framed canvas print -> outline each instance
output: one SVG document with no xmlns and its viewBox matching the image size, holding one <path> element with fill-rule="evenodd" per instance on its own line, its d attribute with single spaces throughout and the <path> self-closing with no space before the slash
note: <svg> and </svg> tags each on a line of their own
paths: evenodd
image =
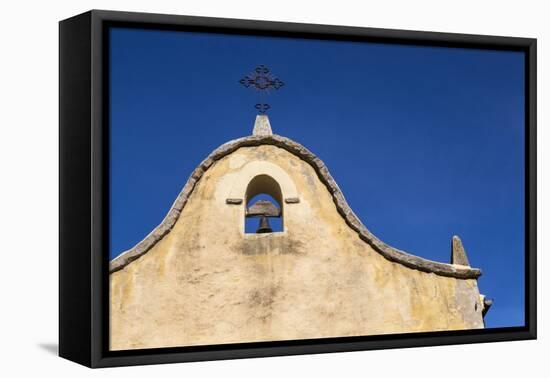
<svg viewBox="0 0 550 378">
<path fill-rule="evenodd" d="M 92 11 L 60 22 L 60 356 L 93 367 L 191 361 L 527 339 L 536 338 L 536 198 L 535 189 L 536 39 L 486 36 L 101 11 Z"/>
</svg>

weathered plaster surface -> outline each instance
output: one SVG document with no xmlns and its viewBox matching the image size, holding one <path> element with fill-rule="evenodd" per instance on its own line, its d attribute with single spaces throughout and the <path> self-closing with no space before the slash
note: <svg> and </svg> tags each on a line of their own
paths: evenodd
<svg viewBox="0 0 550 378">
<path fill-rule="evenodd" d="M 340 194 L 330 190 L 315 166 L 287 148 L 276 145 L 276 136 L 247 138 L 249 144 L 241 145 L 208 164 L 188 191 L 184 206 L 167 218 L 175 220 L 167 231 L 137 257 L 115 266 L 110 276 L 110 345 L 112 350 L 311 338 L 479 328 L 483 328 L 482 309 L 474 268 L 435 263 L 447 267 L 444 272 L 471 272 L 460 278 L 410 267 L 381 253 L 376 243 L 368 242 L 359 228 L 353 228 L 338 206 Z M 245 203 L 227 204 L 227 198 L 245 198 L 246 186 L 240 182 L 243 176 L 249 177 L 250 166 L 257 166 L 257 174 L 275 175 L 284 172 L 286 181 L 281 184 L 283 198 L 292 197 L 300 200 L 282 203 L 284 232 L 268 234 L 243 234 Z M 259 143 L 249 138 L 269 139 L 275 143 Z"/>
</svg>

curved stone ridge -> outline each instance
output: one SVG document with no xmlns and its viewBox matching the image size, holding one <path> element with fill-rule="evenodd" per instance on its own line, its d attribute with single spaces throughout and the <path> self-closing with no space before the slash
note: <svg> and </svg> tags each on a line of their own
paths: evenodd
<svg viewBox="0 0 550 378">
<path fill-rule="evenodd" d="M 360 238 L 371 246 L 388 260 L 398 263 L 413 269 L 445 276 L 466 279 L 477 278 L 482 274 L 480 269 L 436 262 L 415 256 L 387 245 L 371 233 L 362 223 L 354 213 L 347 203 L 340 189 L 321 160 L 300 144 L 280 135 L 252 135 L 227 142 L 216 149 L 195 169 L 164 219 L 149 235 L 135 246 L 121 254 L 110 263 L 110 273 L 116 272 L 146 253 L 172 229 L 180 215 L 196 184 L 208 168 L 216 161 L 228 155 L 242 147 L 250 147 L 262 145 L 273 145 L 286 150 L 310 164 L 314 169 L 331 194 L 337 209 L 348 225 L 359 234 Z"/>
</svg>

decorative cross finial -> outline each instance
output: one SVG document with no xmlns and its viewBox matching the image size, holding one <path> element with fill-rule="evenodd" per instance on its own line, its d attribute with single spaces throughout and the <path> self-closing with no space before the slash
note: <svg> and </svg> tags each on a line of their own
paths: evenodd
<svg viewBox="0 0 550 378">
<path fill-rule="evenodd" d="M 280 79 L 271 74 L 269 69 L 264 65 L 260 65 L 255 68 L 253 72 L 247 75 L 239 81 L 244 87 L 254 89 L 259 92 L 260 98 L 260 102 L 255 105 L 255 107 L 258 111 L 259 114 L 264 114 L 270 109 L 270 105 L 264 101 L 262 96 L 269 94 L 271 90 L 278 90 L 285 84 Z"/>
</svg>

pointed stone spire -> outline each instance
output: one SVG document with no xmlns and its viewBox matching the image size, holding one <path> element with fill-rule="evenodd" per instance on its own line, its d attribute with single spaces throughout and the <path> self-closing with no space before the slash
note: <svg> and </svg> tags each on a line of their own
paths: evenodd
<svg viewBox="0 0 550 378">
<path fill-rule="evenodd" d="M 458 236 L 454 235 L 452 238 L 451 264 L 455 264 L 467 266 L 470 266 L 466 253 L 461 240 Z"/>
<path fill-rule="evenodd" d="M 484 295 L 480 294 L 480 298 L 482 303 L 482 316 L 485 317 L 485 316 L 493 304 L 493 299 L 488 298 Z"/>
<path fill-rule="evenodd" d="M 265 114 L 257 114 L 256 118 L 253 131 L 253 135 L 257 136 L 261 136 L 272 135 L 272 131 L 269 120 L 268 116 Z"/>
</svg>

